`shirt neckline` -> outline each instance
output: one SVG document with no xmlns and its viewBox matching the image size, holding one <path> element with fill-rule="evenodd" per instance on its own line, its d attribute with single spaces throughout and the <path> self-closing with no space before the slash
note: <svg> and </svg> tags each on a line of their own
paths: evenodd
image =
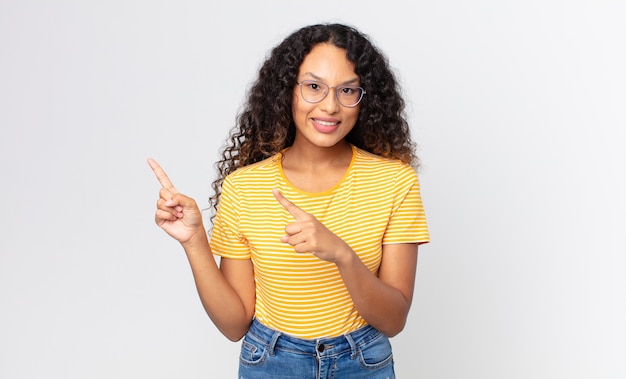
<svg viewBox="0 0 626 379">
<path fill-rule="evenodd" d="M 353 144 L 349 144 L 352 150 L 352 155 L 350 163 L 344 174 L 340 180 L 334 185 L 330 188 L 324 191 L 318 192 L 313 192 L 305 191 L 299 188 L 292 183 L 286 176 L 282 165 L 283 155 L 290 147 L 285 148 L 278 153 L 278 157 L 277 161 L 278 169 L 282 178 L 289 187 L 295 191 L 309 196 L 321 196 L 330 194 L 343 185 L 352 169 L 356 160 L 357 152 L 357 148 Z"/>
</svg>

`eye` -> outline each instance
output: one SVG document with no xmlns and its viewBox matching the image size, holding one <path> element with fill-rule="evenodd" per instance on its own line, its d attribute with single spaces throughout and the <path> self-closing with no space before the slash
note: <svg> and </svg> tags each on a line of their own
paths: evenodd
<svg viewBox="0 0 626 379">
<path fill-rule="evenodd" d="M 321 86 L 317 83 L 313 82 L 309 82 L 305 85 L 307 85 L 307 88 L 313 91 L 317 91 L 321 90 Z"/>
<path fill-rule="evenodd" d="M 342 87 L 340 90 L 341 94 L 346 95 L 352 95 L 357 91 L 355 88 L 349 87 Z"/>
</svg>

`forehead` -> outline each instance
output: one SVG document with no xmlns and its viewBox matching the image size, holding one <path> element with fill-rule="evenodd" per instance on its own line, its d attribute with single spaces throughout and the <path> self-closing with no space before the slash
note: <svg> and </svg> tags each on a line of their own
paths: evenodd
<svg viewBox="0 0 626 379">
<path fill-rule="evenodd" d="M 299 73 L 300 79 L 307 78 L 341 82 L 346 81 L 353 80 L 358 77 L 354 70 L 355 66 L 347 57 L 347 51 L 328 43 L 323 43 L 314 46 L 311 50 L 305 57 L 299 68 Z"/>
</svg>

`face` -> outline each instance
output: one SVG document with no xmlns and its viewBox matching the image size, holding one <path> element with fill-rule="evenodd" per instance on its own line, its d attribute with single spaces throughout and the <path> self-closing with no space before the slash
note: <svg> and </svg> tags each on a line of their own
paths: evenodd
<svg viewBox="0 0 626 379">
<path fill-rule="evenodd" d="M 359 86 L 359 76 L 354 71 L 354 64 L 347 59 L 346 51 L 331 44 L 324 43 L 316 45 L 304 59 L 299 69 L 297 81 L 312 80 L 324 83 L 331 87 L 326 97 L 318 103 L 309 103 L 302 98 L 300 86 L 296 85 L 293 92 L 292 114 L 296 128 L 296 134 L 294 144 L 300 146 L 309 145 L 319 147 L 332 147 L 343 141 L 345 137 L 352 129 L 356 123 L 360 107 L 356 106 L 351 108 L 343 106 L 337 99 L 335 87 L 345 85 Z"/>
</svg>

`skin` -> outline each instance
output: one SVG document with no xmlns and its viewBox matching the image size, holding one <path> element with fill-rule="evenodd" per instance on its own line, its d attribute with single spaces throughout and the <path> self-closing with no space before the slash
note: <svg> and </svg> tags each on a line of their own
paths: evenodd
<svg viewBox="0 0 626 379">
<path fill-rule="evenodd" d="M 255 300 L 255 288 L 252 262 L 248 260 L 242 260 L 222 259 L 219 268 L 212 254 L 200 211 L 195 201 L 177 191 L 164 171 L 155 160 L 149 158 L 148 163 L 154 172 L 162 187 L 160 191 L 155 218 L 156 224 L 172 237 L 180 242 L 185 251 L 191 267 L 198 293 L 205 310 L 218 329 L 228 338 L 233 341 L 238 341 L 244 336 L 248 329 L 254 314 Z"/>
<path fill-rule="evenodd" d="M 394 336 L 404 328 L 412 300 L 417 260 L 417 244 L 392 244 L 383 246 L 383 256 L 378 276 L 372 274 L 348 245 L 313 216 L 294 205 L 278 191 L 274 190 L 275 199 L 295 218 L 286 227 L 281 242 L 291 245 L 298 254 L 309 253 L 336 265 L 358 311 L 368 323 L 388 336 Z M 219 268 L 212 255 L 200 212 L 194 200 L 178 192 L 156 160 L 147 159 L 162 187 L 155 217 L 156 223 L 183 246 L 191 266 L 198 292 L 206 312 L 221 332 L 230 340 L 237 341 L 244 336 L 254 315 L 255 299 L 255 285 L 251 260 L 235 260 L 222 258 Z M 338 103 L 333 88 L 323 101 L 312 104 L 301 99 L 299 87 L 294 86 L 292 112 L 296 128 L 296 134 L 293 146 L 283 156 L 283 171 L 292 184 L 306 192 L 319 192 L 327 190 L 341 180 L 349 166 L 352 155 L 351 146 L 345 141 L 345 137 L 356 123 L 359 107 L 347 108 Z M 344 84 L 358 84 L 358 77 L 354 71 L 354 66 L 346 57 L 346 51 L 329 44 L 318 44 L 306 56 L 299 70 L 298 81 L 309 79 L 319 80 L 332 87 Z"/>
<path fill-rule="evenodd" d="M 358 119 L 359 107 L 348 108 L 341 105 L 337 99 L 333 87 L 320 103 L 309 103 L 302 99 L 299 85 L 293 88 L 292 113 L 296 130 L 294 144 L 285 152 L 282 164 L 284 173 L 293 185 L 307 192 L 322 192 L 333 186 L 342 179 L 352 159 L 352 149 L 345 139 L 346 135 L 352 130 Z M 359 78 L 354 71 L 354 64 L 347 59 L 345 51 L 330 44 L 320 44 L 315 46 L 305 58 L 299 69 L 298 82 L 305 80 L 315 80 L 323 82 L 332 87 L 348 84 L 359 85 Z"/>
</svg>

